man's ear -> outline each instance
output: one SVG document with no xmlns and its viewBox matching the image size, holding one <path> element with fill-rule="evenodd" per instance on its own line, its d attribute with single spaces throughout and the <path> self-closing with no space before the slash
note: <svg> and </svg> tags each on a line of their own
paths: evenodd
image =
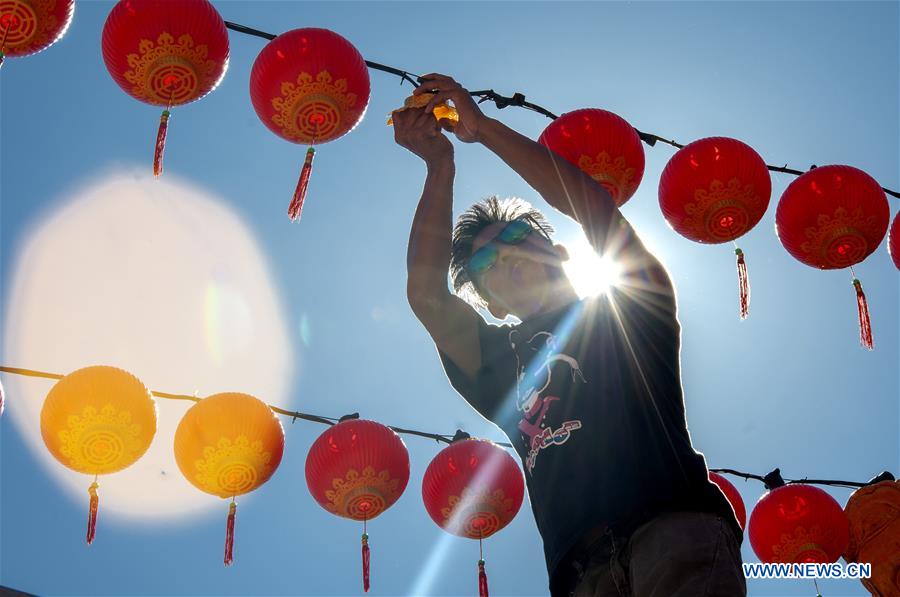
<svg viewBox="0 0 900 597">
<path fill-rule="evenodd" d="M 553 244 L 554 251 L 555 251 L 559 257 L 561 261 L 567 261 L 571 258 L 567 250 L 563 245 L 559 244 Z"/>
</svg>

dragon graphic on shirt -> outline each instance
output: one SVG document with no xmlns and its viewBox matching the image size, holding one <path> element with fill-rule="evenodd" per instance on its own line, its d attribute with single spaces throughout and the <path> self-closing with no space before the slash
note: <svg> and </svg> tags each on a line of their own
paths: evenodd
<svg viewBox="0 0 900 597">
<path fill-rule="evenodd" d="M 523 413 L 518 427 L 525 437 L 528 448 L 528 455 L 526 459 L 526 468 L 530 474 L 534 469 L 537 457 L 541 450 L 566 443 L 574 430 L 580 429 L 582 425 L 580 420 L 565 421 L 557 428 L 547 427 L 544 421 L 548 416 L 554 404 L 562 398 L 548 394 L 554 371 L 567 368 L 573 382 L 578 378 L 582 383 L 586 383 L 578 361 L 569 355 L 561 353 L 557 338 L 549 332 L 544 331 L 536 333 L 527 341 L 517 342 L 520 334 L 517 329 L 509 332 L 509 343 L 517 358 L 516 408 Z"/>
</svg>

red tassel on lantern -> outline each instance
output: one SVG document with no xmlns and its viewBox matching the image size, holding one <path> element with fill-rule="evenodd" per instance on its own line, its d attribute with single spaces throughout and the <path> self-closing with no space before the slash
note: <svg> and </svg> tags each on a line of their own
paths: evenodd
<svg viewBox="0 0 900 597">
<path fill-rule="evenodd" d="M 162 172 L 162 164 L 168 125 L 168 120 L 171 112 L 167 109 L 162 112 L 159 125 L 154 154 L 154 163 L 153 170 L 156 177 L 160 176 Z"/>
<path fill-rule="evenodd" d="M 235 524 L 236 504 L 233 500 L 229 507 L 229 513 L 227 519 L 227 524 L 225 544 L 225 549 L 224 562 L 225 566 L 230 566 L 233 562 L 234 525 Z"/>
<path fill-rule="evenodd" d="M 479 597 L 489 597 L 488 588 L 487 578 L 485 570 L 485 562 L 482 558 L 478 563 L 479 573 Z"/>
<path fill-rule="evenodd" d="M 91 485 L 88 490 L 90 498 L 88 525 L 86 539 L 87 544 L 91 545 L 95 537 L 97 516 L 98 515 L 99 499 L 97 491 L 99 485 L 96 480 Z"/>
<path fill-rule="evenodd" d="M 873 350 L 873 337 L 869 312 L 866 297 L 862 288 L 860 280 L 853 278 L 853 284 L 856 290 L 857 298 L 860 338 L 860 343 L 869 350 Z"/>
<path fill-rule="evenodd" d="M 364 532 L 362 535 L 362 554 L 363 576 L 363 582 L 364 592 L 368 592 L 370 585 L 369 578 L 370 550 L 368 544 L 368 535 Z"/>
<path fill-rule="evenodd" d="M 750 291 L 749 280 L 743 252 L 740 248 L 736 248 L 735 252 L 737 256 L 737 268 L 739 280 L 740 306 L 740 317 L 742 320 L 747 318 L 749 314 L 749 307 Z"/>
<path fill-rule="evenodd" d="M 313 160 L 315 153 L 314 147 L 309 147 L 297 186 L 290 204 L 288 212 L 291 221 L 296 221 L 300 216 L 307 191 L 309 180 L 312 170 Z"/>
<path fill-rule="evenodd" d="M 3 61 L 5 56 L 4 52 L 7 38 L 9 31 L 12 19 L 6 19 L 6 20 L 2 42 L 0 42 L 0 67 L 2 67 Z"/>
</svg>

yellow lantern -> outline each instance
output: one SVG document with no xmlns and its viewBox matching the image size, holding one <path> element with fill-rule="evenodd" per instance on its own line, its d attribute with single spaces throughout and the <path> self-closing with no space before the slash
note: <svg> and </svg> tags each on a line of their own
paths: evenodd
<svg viewBox="0 0 900 597">
<path fill-rule="evenodd" d="M 41 411 L 41 433 L 47 449 L 62 464 L 75 471 L 94 475 L 94 481 L 89 488 L 90 502 L 87 536 L 87 543 L 91 544 L 94 538 L 99 501 L 97 476 L 122 470 L 137 461 L 149 448 L 157 428 L 156 404 L 150 392 L 141 381 L 127 371 L 109 366 L 92 366 L 77 370 L 61 378 L 51 389 L 46 398 Z"/>
<path fill-rule="evenodd" d="M 176 460 L 183 475 L 195 486 L 204 492 L 224 498 L 232 497 L 227 522 L 224 563 L 227 567 L 233 560 L 234 521 L 236 509 L 235 496 L 250 492 L 265 483 L 276 470 L 282 458 L 284 447 L 284 432 L 280 422 L 266 404 L 252 396 L 240 393 L 222 393 L 207 397 L 191 407 L 180 422 L 175 434 L 174 445 Z"/>
</svg>

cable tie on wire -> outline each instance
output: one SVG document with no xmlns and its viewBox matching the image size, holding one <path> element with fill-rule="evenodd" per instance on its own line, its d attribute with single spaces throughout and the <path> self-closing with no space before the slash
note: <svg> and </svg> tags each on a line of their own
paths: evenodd
<svg viewBox="0 0 900 597">
<path fill-rule="evenodd" d="M 778 467 L 763 477 L 763 481 L 766 489 L 771 490 L 775 489 L 782 486 L 786 485 L 786 484 L 780 473 L 780 469 Z"/>
<path fill-rule="evenodd" d="M 884 471 L 878 475 L 867 482 L 866 481 L 866 485 L 873 485 L 883 481 L 894 481 L 896 480 L 894 475 L 888 471 Z"/>
<path fill-rule="evenodd" d="M 452 439 L 451 443 L 471 438 L 470 434 L 469 434 L 462 430 L 458 429 Z"/>
<path fill-rule="evenodd" d="M 358 412 L 353 413 L 345 415 L 339 418 L 338 422 L 341 423 L 347 420 L 357 419 L 361 418 Z"/>
</svg>

